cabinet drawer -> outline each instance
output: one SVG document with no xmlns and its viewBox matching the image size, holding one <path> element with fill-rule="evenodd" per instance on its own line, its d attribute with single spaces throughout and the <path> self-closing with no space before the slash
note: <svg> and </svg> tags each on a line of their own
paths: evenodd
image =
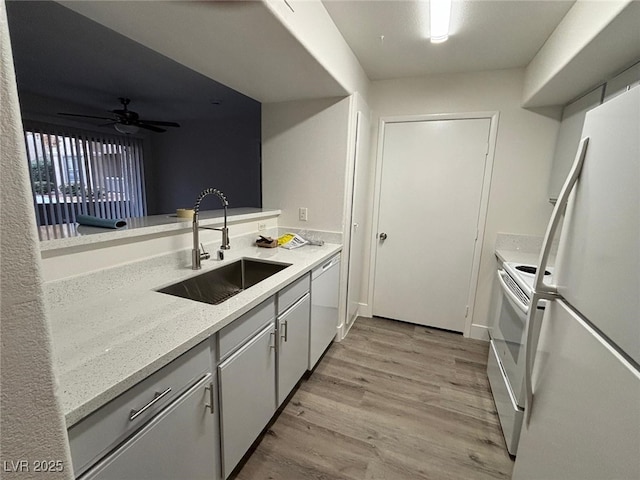
<svg viewBox="0 0 640 480">
<path fill-rule="evenodd" d="M 499 418 L 508 451 L 511 455 L 516 455 L 523 419 L 524 410 L 516 405 L 513 394 L 507 378 L 503 372 L 500 366 L 494 342 L 490 341 L 489 355 L 487 365 L 487 373 L 494 401 Z"/>
<path fill-rule="evenodd" d="M 275 297 L 271 297 L 228 325 L 221 330 L 218 335 L 219 343 L 218 348 L 220 359 L 223 359 L 240 346 L 249 338 L 259 331 L 267 324 L 275 319 Z"/>
<path fill-rule="evenodd" d="M 213 388 L 213 376 L 209 373 L 180 397 L 175 402 L 146 425 L 141 430 L 101 461 L 83 476 L 81 480 L 175 480 L 181 478 L 193 480 L 212 480 L 217 478 L 217 461 L 211 450 L 216 446 L 216 430 L 214 420 L 208 407 L 210 394 L 208 390 Z"/>
<path fill-rule="evenodd" d="M 199 380 L 206 372 L 210 372 L 212 364 L 209 340 L 206 340 L 122 394 L 80 422 L 69 429 L 68 433 L 75 476 L 79 475 L 115 446 L 137 430 L 180 394 Z"/>
<path fill-rule="evenodd" d="M 281 314 L 303 296 L 310 290 L 310 274 L 308 273 L 281 290 L 278 294 L 278 314 Z"/>
</svg>

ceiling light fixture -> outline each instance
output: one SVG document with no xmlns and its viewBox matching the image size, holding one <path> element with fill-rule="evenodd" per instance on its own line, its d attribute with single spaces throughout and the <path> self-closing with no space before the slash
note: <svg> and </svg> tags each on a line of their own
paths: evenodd
<svg viewBox="0 0 640 480">
<path fill-rule="evenodd" d="M 430 39 L 431 43 L 442 43 L 448 39 L 451 13 L 451 0 L 430 0 Z"/>
<path fill-rule="evenodd" d="M 115 130 L 121 133 L 126 134 L 134 134 L 138 132 L 139 131 L 139 127 L 135 125 L 130 125 L 122 123 L 115 123 L 114 126 Z"/>
</svg>

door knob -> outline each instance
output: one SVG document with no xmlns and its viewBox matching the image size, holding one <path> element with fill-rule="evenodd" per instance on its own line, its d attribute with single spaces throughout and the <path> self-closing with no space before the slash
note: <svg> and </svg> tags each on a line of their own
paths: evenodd
<svg viewBox="0 0 640 480">
<path fill-rule="evenodd" d="M 386 240 L 387 236 L 387 234 L 383 232 L 384 233 L 380 233 L 379 236 L 380 240 Z"/>
</svg>

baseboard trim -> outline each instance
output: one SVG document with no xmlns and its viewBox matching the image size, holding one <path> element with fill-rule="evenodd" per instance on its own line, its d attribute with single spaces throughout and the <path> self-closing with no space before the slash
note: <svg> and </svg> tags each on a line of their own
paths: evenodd
<svg viewBox="0 0 640 480">
<path fill-rule="evenodd" d="M 490 339 L 489 334 L 489 330 L 487 326 L 475 324 L 472 324 L 470 331 L 469 338 L 480 340 L 489 341 Z"/>
<path fill-rule="evenodd" d="M 371 306 L 368 304 L 360 303 L 358 310 L 358 315 L 364 317 L 368 318 L 372 318 L 373 314 Z"/>
</svg>

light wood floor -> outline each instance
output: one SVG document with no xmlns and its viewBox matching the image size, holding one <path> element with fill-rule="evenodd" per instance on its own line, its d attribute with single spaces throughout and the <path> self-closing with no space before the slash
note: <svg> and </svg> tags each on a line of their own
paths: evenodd
<svg viewBox="0 0 640 480">
<path fill-rule="evenodd" d="M 457 334 L 389 320 L 358 318 L 344 342 L 332 345 L 311 376 L 304 381 L 238 473 L 237 480 L 376 479 L 396 480 L 443 479 L 510 479 L 513 463 L 506 451 L 485 372 L 488 343 L 466 339 Z"/>
</svg>

